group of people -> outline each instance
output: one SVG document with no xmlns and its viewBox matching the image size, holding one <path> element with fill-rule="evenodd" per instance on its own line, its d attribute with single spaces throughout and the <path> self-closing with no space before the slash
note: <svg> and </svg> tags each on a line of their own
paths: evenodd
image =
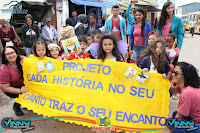
<svg viewBox="0 0 200 133">
<path fill-rule="evenodd" d="M 163 6 L 158 24 L 157 31 L 152 31 L 151 26 L 145 19 L 144 9 L 138 8 L 131 14 L 131 6 L 135 3 L 131 0 L 127 9 L 126 16 L 128 20 L 127 27 L 125 19 L 119 15 L 119 5 L 112 6 L 112 15 L 107 18 L 102 26 L 97 23 L 95 15 L 90 15 L 90 23 L 86 28 L 85 25 L 87 18 L 83 13 L 77 17 L 77 12 L 72 12 L 73 19 L 70 18 L 66 19 L 66 25 L 62 27 L 60 31 L 61 37 L 57 43 L 57 33 L 54 27 L 50 26 L 50 19 L 46 18 L 47 25 L 42 28 L 42 38 L 46 41 L 38 41 L 39 33 L 39 28 L 34 24 L 31 15 L 26 15 L 26 20 L 27 24 L 22 27 L 24 39 L 24 44 L 25 50 L 29 56 L 32 51 L 34 56 L 50 58 L 56 59 L 60 61 L 78 59 L 87 59 L 85 58 L 115 61 L 124 62 L 126 58 L 122 51 L 120 40 L 125 41 L 126 35 L 128 36 L 128 55 L 132 55 L 135 64 L 142 69 L 147 72 L 149 71 L 162 74 L 164 79 L 165 78 L 171 81 L 171 86 L 170 91 L 176 99 L 176 93 L 180 92 L 179 102 L 177 110 L 172 117 L 181 121 L 195 119 L 200 117 L 200 103 L 199 105 L 200 97 L 200 82 L 198 72 L 194 66 L 185 62 L 179 62 L 177 63 L 183 40 L 183 25 L 182 20 L 174 15 L 174 5 L 170 2 L 166 2 Z M 15 99 L 19 94 L 27 92 L 28 88 L 24 86 L 23 80 L 22 61 L 24 57 L 19 54 L 15 47 L 9 46 L 4 46 L 4 49 L 2 53 L 2 64 L 0 71 L 0 82 L 2 91 L 8 96 Z M 61 41 L 72 37 L 77 35 L 80 46 L 77 51 L 68 54 L 65 52 Z M 18 103 L 14 103 L 13 108 L 16 115 L 21 116 L 23 113 Z M 174 129 L 169 129 L 163 132 L 175 133 L 176 132 L 186 132 L 186 129 L 176 128 Z M 199 127 L 199 129 L 191 131 L 191 133 L 200 132 L 200 121 L 198 121 L 194 124 Z M 10 32 L 12 32 L 12 29 L 5 28 Z M 5 31 L 3 24 L 1 30 Z M 6 42 L 9 40 L 2 38 Z"/>
</svg>

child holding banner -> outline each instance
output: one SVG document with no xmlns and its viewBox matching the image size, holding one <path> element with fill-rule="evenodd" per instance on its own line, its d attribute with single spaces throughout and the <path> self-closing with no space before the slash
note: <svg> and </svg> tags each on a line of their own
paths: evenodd
<svg viewBox="0 0 200 133">
<path fill-rule="evenodd" d="M 37 42 L 33 44 L 33 54 L 38 57 L 44 57 L 48 55 L 48 51 L 47 44 L 46 42 L 38 41 Z"/>
<path fill-rule="evenodd" d="M 159 36 L 156 32 L 152 31 L 148 34 L 148 43 L 147 48 L 141 53 L 143 54 L 144 53 L 148 53 L 151 48 L 153 43 L 154 43 L 155 39 L 159 37 Z"/>
<path fill-rule="evenodd" d="M 122 55 L 119 51 L 118 47 L 117 40 L 114 33 L 109 31 L 110 32 L 106 31 L 105 31 L 101 39 L 99 44 L 98 55 L 98 59 L 100 59 L 104 61 L 105 60 L 118 61 L 122 61 L 123 63 Z"/>
<path fill-rule="evenodd" d="M 142 54 L 141 59 L 139 65 L 140 68 L 147 72 L 149 71 L 159 73 L 161 74 L 166 73 L 163 76 L 166 74 L 167 76 L 169 71 L 170 71 L 170 67 L 168 62 L 166 58 L 165 59 L 166 48 L 166 44 L 164 39 L 162 38 L 157 38 L 151 46 L 148 51 L 146 51 Z"/>
<path fill-rule="evenodd" d="M 53 43 L 50 43 L 48 46 L 48 48 L 50 52 L 50 57 L 56 59 L 62 60 L 62 58 L 60 56 L 61 53 L 60 52 L 61 49 L 60 48 L 57 44 Z"/>
<path fill-rule="evenodd" d="M 177 85 L 179 89 L 178 90 L 180 93 L 179 103 L 178 104 L 177 111 L 174 112 L 172 117 L 173 117 L 173 125 L 169 124 L 170 120 L 167 125 L 171 125 L 169 129 L 166 130 L 162 133 L 200 133 L 200 103 L 199 105 L 200 97 L 200 88 L 199 90 L 200 85 L 200 81 L 198 73 L 198 70 L 192 65 L 185 62 L 178 62 L 172 72 L 172 81 Z M 181 128 L 175 127 L 175 123 L 179 123 L 178 125 L 182 123 L 188 123 L 192 124 L 187 128 L 186 124 L 181 125 L 183 126 L 179 126 Z"/>
<path fill-rule="evenodd" d="M 90 54 L 85 51 L 87 47 L 87 40 L 86 36 L 82 35 L 81 35 L 77 37 L 79 38 L 78 39 L 80 46 L 77 51 L 74 52 L 69 55 L 69 59 L 68 60 L 78 59 L 83 58 L 81 59 L 90 58 Z"/>
</svg>

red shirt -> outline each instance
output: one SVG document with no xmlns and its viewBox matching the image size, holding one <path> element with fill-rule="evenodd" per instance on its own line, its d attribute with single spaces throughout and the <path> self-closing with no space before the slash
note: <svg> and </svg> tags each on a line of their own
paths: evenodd
<svg viewBox="0 0 200 133">
<path fill-rule="evenodd" d="M 68 60 L 78 59 L 83 58 L 81 59 L 90 58 L 90 54 L 86 52 L 85 52 L 81 55 L 79 55 L 78 57 L 77 52 L 72 52 L 74 53 L 71 53 Z"/>
<path fill-rule="evenodd" d="M 10 86 L 22 86 L 25 84 L 23 83 L 24 79 L 22 77 L 21 79 L 21 74 L 19 70 L 15 68 L 8 64 L 3 64 L 0 69 L 0 83 L 2 84 L 6 84 L 10 83 Z M 4 91 L 2 88 L 1 86 L 2 92 L 5 93 L 5 89 Z"/>
<path fill-rule="evenodd" d="M 13 41 L 15 39 L 15 35 L 14 31 L 12 27 L 9 27 L 9 30 L 6 34 L 2 29 L 1 27 L 0 30 L 0 38 L 2 42 L 3 47 L 7 46 L 6 45 L 6 42 L 1 38 L 8 38 Z"/>
<path fill-rule="evenodd" d="M 135 24 L 134 27 L 133 35 L 134 37 L 134 45 L 138 46 L 142 46 L 145 45 L 145 36 L 142 36 L 141 28 L 142 24 Z"/>
<path fill-rule="evenodd" d="M 187 117 L 188 116 L 192 118 L 193 119 L 200 117 L 200 89 L 198 88 L 194 88 L 189 86 L 187 87 L 186 87 L 181 90 L 177 112 L 182 115 Z"/>
<path fill-rule="evenodd" d="M 112 30 L 115 34 L 119 42 L 119 40 L 122 40 L 120 29 L 120 20 L 118 19 L 119 20 L 114 20 L 112 17 Z"/>
</svg>

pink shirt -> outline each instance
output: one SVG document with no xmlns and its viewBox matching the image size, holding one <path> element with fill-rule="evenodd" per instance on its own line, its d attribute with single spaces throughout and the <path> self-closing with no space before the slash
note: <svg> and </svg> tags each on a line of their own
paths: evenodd
<svg viewBox="0 0 200 133">
<path fill-rule="evenodd" d="M 177 110 L 178 113 L 182 115 L 187 117 L 188 116 L 192 118 L 193 119 L 200 117 L 200 89 L 194 88 L 189 86 L 187 87 L 186 87 L 181 90 L 179 102 Z"/>
<path fill-rule="evenodd" d="M 141 28 L 142 24 L 135 24 L 134 27 L 133 35 L 134 37 L 134 45 L 139 46 L 145 45 L 145 37 L 141 35 L 142 31 L 141 33 Z"/>
<path fill-rule="evenodd" d="M 121 40 L 122 40 L 120 29 L 120 20 L 118 19 L 119 20 L 114 20 L 112 17 L 112 31 L 115 32 L 116 38 L 117 36 L 118 41 Z"/>
<path fill-rule="evenodd" d="M 171 30 L 172 19 L 171 19 L 167 21 L 166 22 L 163 28 L 162 29 L 162 36 L 164 39 L 167 35 L 167 33 L 168 35 L 170 30 Z"/>
</svg>

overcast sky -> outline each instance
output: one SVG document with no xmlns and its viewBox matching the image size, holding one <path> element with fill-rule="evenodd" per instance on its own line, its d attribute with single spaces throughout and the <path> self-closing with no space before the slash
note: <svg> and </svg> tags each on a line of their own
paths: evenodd
<svg viewBox="0 0 200 133">
<path fill-rule="evenodd" d="M 181 6 L 181 5 L 195 2 L 200 2 L 200 0 L 174 0 L 172 0 L 170 1 L 174 3 L 174 1 L 175 1 L 175 5 L 177 8 L 177 6 Z M 157 0 L 159 4 L 159 6 L 161 9 L 166 1 L 167 3 L 167 0 Z"/>
</svg>

